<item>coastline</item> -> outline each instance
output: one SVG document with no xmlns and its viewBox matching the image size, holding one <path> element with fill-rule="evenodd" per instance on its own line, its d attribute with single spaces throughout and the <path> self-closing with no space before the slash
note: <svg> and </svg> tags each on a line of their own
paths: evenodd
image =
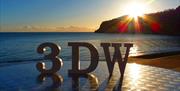
<svg viewBox="0 0 180 91">
<path fill-rule="evenodd" d="M 129 57 L 128 62 L 129 63 L 135 63 L 144 65 L 148 65 L 157 67 L 169 69 L 180 72 L 180 51 L 176 52 L 174 52 L 160 53 L 147 55 L 143 55 L 134 57 Z"/>
</svg>

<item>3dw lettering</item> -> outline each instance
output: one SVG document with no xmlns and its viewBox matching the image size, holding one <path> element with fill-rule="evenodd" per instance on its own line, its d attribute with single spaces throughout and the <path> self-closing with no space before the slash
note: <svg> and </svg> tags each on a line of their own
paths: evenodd
<svg viewBox="0 0 180 91">
<path fill-rule="evenodd" d="M 98 65 L 99 60 L 99 56 L 98 51 L 92 44 L 84 42 L 69 42 L 68 45 L 72 47 L 72 69 L 70 69 L 68 70 L 68 74 L 73 75 L 84 75 L 89 73 L 95 70 Z M 105 61 L 106 61 L 109 73 L 109 76 L 112 76 L 113 71 L 115 62 L 117 62 L 119 66 L 119 69 L 122 77 L 124 74 L 125 69 L 128 58 L 129 53 L 130 49 L 133 45 L 134 44 L 128 43 L 100 43 L 100 45 L 103 49 L 104 51 Z M 37 51 L 40 54 L 44 54 L 44 58 L 52 61 L 52 65 L 51 69 L 46 69 L 45 64 L 44 62 L 38 62 L 36 66 L 36 67 L 41 74 L 53 74 L 57 72 L 63 66 L 63 62 L 61 58 L 58 57 L 59 52 L 60 54 L 61 48 L 59 45 L 53 43 L 47 42 L 45 43 L 43 43 L 38 46 Z M 81 47 L 85 47 L 89 49 L 91 57 L 90 64 L 86 69 L 80 69 L 80 53 L 79 48 Z M 126 56 L 122 57 L 120 48 L 122 47 L 126 47 L 125 55 Z M 114 49 L 114 53 L 112 58 L 111 59 L 110 51 L 109 47 L 113 47 Z M 45 54 L 46 49 L 48 46 L 51 50 L 51 53 L 47 54 Z"/>
</svg>

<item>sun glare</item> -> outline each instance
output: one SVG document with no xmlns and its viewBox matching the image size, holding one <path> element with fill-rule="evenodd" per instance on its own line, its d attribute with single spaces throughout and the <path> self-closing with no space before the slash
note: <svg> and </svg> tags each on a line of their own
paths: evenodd
<svg viewBox="0 0 180 91">
<path fill-rule="evenodd" d="M 128 4 L 126 8 L 125 7 L 126 13 L 127 14 L 131 17 L 136 18 L 139 16 L 143 16 L 144 12 L 145 14 L 145 9 L 146 9 L 145 5 L 141 3 L 130 3 L 132 4 Z"/>
</svg>

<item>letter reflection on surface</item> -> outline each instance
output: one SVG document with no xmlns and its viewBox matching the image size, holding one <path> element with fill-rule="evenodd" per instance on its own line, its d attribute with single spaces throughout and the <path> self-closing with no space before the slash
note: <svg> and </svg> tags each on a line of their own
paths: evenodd
<svg viewBox="0 0 180 91">
<path fill-rule="evenodd" d="M 61 75 L 55 74 L 40 74 L 37 78 L 38 81 L 41 82 L 45 81 L 46 77 L 50 77 L 52 79 L 53 83 L 50 87 L 53 88 L 58 88 L 61 84 L 63 81 L 63 79 Z"/>
<path fill-rule="evenodd" d="M 80 83 L 79 78 L 85 78 L 89 80 L 90 86 L 86 86 L 89 87 L 90 87 L 90 91 L 98 91 L 99 85 L 98 79 L 95 75 L 91 74 L 85 74 L 83 75 L 70 75 L 68 76 L 72 77 L 72 87 L 73 91 L 80 91 Z"/>
</svg>

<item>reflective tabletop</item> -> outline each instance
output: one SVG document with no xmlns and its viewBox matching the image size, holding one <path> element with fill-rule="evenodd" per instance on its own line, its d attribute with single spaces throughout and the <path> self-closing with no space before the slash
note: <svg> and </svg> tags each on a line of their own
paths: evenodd
<svg viewBox="0 0 180 91">
<path fill-rule="evenodd" d="M 27 91 L 48 91 L 52 90 L 59 91 L 113 91 L 111 90 L 118 91 L 171 91 L 180 91 L 180 72 L 178 72 L 166 69 L 149 66 L 135 64 L 133 63 L 127 63 L 127 65 L 125 71 L 124 77 L 125 78 L 121 79 L 121 74 L 120 74 L 118 65 L 116 63 L 112 77 L 109 77 L 109 74 L 106 62 L 100 61 L 102 62 L 99 62 L 98 66 L 95 71 L 86 75 L 72 76 L 68 75 L 68 70 L 71 69 L 71 61 L 64 61 L 63 67 L 56 73 L 58 74 L 48 75 L 43 75 L 38 72 L 36 68 L 36 62 L 29 63 L 17 64 L 6 66 L 1 66 L 0 69 L 0 91 L 8 90 L 7 91 L 11 90 L 16 91 L 14 90 L 22 91 L 26 90 Z M 81 61 L 81 69 L 86 68 L 87 68 L 90 62 L 86 61 Z M 52 67 L 50 62 L 46 62 L 48 68 Z"/>
</svg>

